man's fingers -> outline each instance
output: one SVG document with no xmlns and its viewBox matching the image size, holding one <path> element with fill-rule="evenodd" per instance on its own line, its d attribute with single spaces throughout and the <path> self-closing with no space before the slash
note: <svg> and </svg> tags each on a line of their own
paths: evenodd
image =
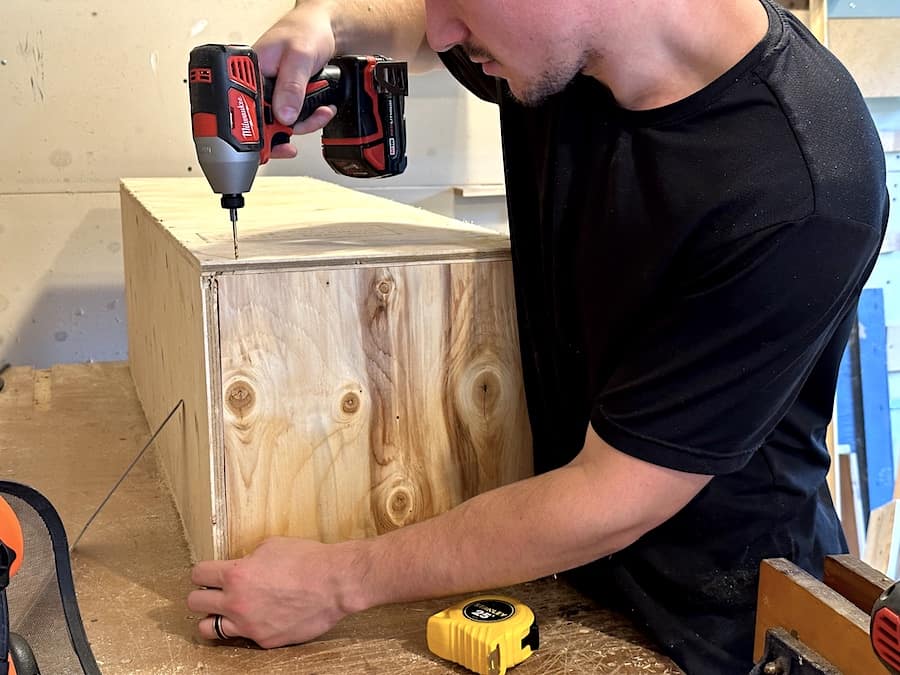
<svg viewBox="0 0 900 675">
<path fill-rule="evenodd" d="M 223 613 L 224 593 L 217 589 L 204 589 L 192 591 L 188 596 L 187 601 L 188 608 L 193 612 L 201 614 L 218 614 Z"/>
<path fill-rule="evenodd" d="M 316 109 L 311 115 L 301 122 L 294 125 L 294 134 L 306 134 L 314 132 L 320 129 L 326 125 L 333 119 L 336 114 L 336 106 L 323 106 Z"/>
<path fill-rule="evenodd" d="M 309 55 L 298 50 L 293 50 L 288 48 L 282 53 L 281 58 L 277 71 L 277 77 L 273 97 L 273 108 L 276 118 L 285 125 L 293 125 L 296 121 L 304 99 L 308 82 L 311 76 L 318 70 Z"/>
<path fill-rule="evenodd" d="M 336 106 L 324 106 L 317 109 L 307 118 L 301 122 L 298 122 L 294 127 L 294 134 L 307 134 L 320 130 L 332 120 L 336 113 Z M 297 156 L 298 152 L 297 148 L 289 143 L 283 143 L 278 145 L 273 146 L 270 155 L 273 159 L 291 159 Z"/>
<path fill-rule="evenodd" d="M 274 146 L 271 151 L 270 156 L 274 159 L 291 159 L 297 156 L 298 151 L 294 146 L 289 143 L 285 143 Z"/>
<path fill-rule="evenodd" d="M 223 588 L 224 572 L 235 565 L 236 561 L 232 560 L 222 561 L 209 560 L 199 562 L 192 568 L 191 575 L 191 580 L 194 585 L 212 588 Z"/>
</svg>

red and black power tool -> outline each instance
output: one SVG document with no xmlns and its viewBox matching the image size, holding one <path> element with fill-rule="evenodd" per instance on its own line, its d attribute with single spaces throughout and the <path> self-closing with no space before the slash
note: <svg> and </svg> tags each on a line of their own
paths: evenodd
<svg viewBox="0 0 900 675">
<path fill-rule="evenodd" d="M 883 592 L 876 602 L 871 613 L 870 632 L 870 637 L 875 653 L 891 675 L 900 675 L 900 587 L 895 582 Z"/>
<path fill-rule="evenodd" d="M 193 135 L 199 163 L 214 192 L 222 195 L 221 204 L 230 211 L 237 255 L 236 221 L 238 208 L 244 205 L 243 193 L 249 191 L 259 166 L 267 162 L 273 145 L 289 142 L 293 129 L 276 121 L 271 103 L 275 80 L 262 77 L 255 52 L 246 45 L 206 44 L 195 48 L 190 53 L 188 75 Z M 325 161 L 339 174 L 361 178 L 394 176 L 403 172 L 407 164 L 404 105 L 408 90 L 407 63 L 378 56 L 342 56 L 334 59 L 308 82 L 304 104 L 296 121 L 302 121 L 320 106 L 335 105 L 337 116 L 323 129 L 322 146 Z"/>
</svg>

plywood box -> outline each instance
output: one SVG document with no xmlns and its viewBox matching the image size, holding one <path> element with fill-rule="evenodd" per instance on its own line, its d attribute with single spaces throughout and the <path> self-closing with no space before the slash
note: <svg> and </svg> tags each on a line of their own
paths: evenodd
<svg viewBox="0 0 900 675">
<path fill-rule="evenodd" d="M 267 535 L 286 534 L 331 541 L 373 535 L 437 514 L 480 492 L 532 473 L 530 436 L 522 386 L 508 239 L 493 232 L 324 182 L 301 178 L 258 178 L 238 221 L 241 258 L 234 260 L 229 219 L 203 179 L 125 179 L 121 189 L 130 364 L 137 391 L 152 428 L 183 398 L 184 404 L 157 441 L 161 458 L 196 558 L 244 555 Z"/>
</svg>

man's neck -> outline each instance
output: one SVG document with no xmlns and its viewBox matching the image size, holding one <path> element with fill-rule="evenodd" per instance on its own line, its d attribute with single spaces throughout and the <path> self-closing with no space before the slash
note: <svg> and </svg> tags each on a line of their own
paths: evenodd
<svg viewBox="0 0 900 675">
<path fill-rule="evenodd" d="M 676 102 L 702 89 L 737 63 L 761 41 L 768 29 L 768 14 L 759 0 L 668 0 L 664 2 L 635 3 L 638 8 L 613 41 L 606 36 L 600 40 L 582 72 L 604 83 L 611 90 L 620 106 L 630 110 L 648 110 Z"/>
</svg>

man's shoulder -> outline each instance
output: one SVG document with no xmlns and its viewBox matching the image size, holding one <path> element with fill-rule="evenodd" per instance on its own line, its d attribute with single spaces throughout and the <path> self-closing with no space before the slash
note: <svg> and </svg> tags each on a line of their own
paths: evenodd
<svg viewBox="0 0 900 675">
<path fill-rule="evenodd" d="M 789 22 L 781 45 L 760 64 L 755 72 L 771 91 L 789 126 L 805 159 L 815 195 L 817 212 L 869 222 L 879 219 L 885 179 L 885 158 L 878 134 L 867 105 L 854 79 L 841 62 L 802 27 Z"/>
</svg>

